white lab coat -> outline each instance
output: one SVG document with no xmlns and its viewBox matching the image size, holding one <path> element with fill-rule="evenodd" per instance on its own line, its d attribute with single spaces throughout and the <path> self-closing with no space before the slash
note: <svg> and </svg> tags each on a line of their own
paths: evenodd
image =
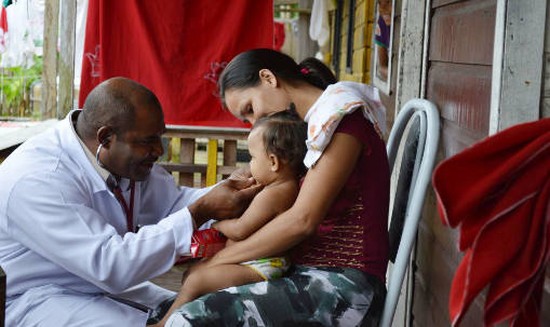
<svg viewBox="0 0 550 327">
<path fill-rule="evenodd" d="M 7 274 L 7 295 L 6 326 L 144 326 L 147 318 L 146 313 L 115 301 L 105 295 L 118 294 L 123 297 L 138 301 L 151 308 L 174 293 L 145 282 L 169 270 L 176 258 L 189 253 L 192 230 L 192 220 L 187 207 L 207 190 L 176 187 L 173 177 L 156 165 L 146 181 L 136 183 L 134 210 L 134 225 L 145 225 L 136 233 L 127 233 L 124 211 L 86 155 L 73 129 L 70 117 L 73 112 L 55 127 L 25 142 L 0 165 L 0 264 Z"/>
</svg>

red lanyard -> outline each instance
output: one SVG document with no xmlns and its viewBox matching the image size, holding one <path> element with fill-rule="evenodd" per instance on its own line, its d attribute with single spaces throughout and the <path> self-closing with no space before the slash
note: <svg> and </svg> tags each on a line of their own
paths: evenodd
<svg viewBox="0 0 550 327">
<path fill-rule="evenodd" d="M 133 221 L 134 193 L 135 195 L 135 181 L 132 180 L 130 183 L 130 190 L 131 188 L 130 197 L 130 204 L 128 205 L 123 196 L 122 191 L 119 185 L 114 186 L 112 190 L 116 198 L 121 205 L 126 215 L 127 227 L 128 231 L 134 232 Z"/>
</svg>

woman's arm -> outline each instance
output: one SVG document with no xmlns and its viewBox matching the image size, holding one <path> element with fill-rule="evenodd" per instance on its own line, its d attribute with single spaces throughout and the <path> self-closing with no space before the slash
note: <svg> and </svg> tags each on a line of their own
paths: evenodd
<svg viewBox="0 0 550 327">
<path fill-rule="evenodd" d="M 245 240 L 235 243 L 219 252 L 209 261 L 209 265 L 240 262 L 282 253 L 297 244 L 316 231 L 317 227 L 323 219 L 353 170 L 361 152 L 362 145 L 356 138 L 348 134 L 335 133 L 331 142 L 315 166 L 308 171 L 296 201 L 290 209 L 275 218 Z"/>
</svg>

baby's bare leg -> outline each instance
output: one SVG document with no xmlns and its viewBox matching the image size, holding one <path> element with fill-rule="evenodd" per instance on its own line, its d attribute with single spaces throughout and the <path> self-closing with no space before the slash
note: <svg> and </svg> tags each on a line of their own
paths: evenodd
<svg viewBox="0 0 550 327">
<path fill-rule="evenodd" d="M 180 289 L 179 294 L 167 313 L 159 324 L 154 326 L 163 326 L 168 318 L 174 310 L 186 303 L 191 301 L 205 294 L 217 291 L 229 287 L 259 282 L 264 280 L 260 275 L 250 268 L 237 264 L 229 264 L 202 268 L 200 264 L 196 267 L 191 268 Z"/>
</svg>

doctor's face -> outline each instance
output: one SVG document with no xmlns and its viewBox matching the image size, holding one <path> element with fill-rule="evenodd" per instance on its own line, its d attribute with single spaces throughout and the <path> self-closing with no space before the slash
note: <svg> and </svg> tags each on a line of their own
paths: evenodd
<svg viewBox="0 0 550 327">
<path fill-rule="evenodd" d="M 121 177 L 132 179 L 138 181 L 144 181 L 149 175 L 153 165 L 164 152 L 162 144 L 162 136 L 165 131 L 165 125 L 161 109 L 150 107 L 136 108 L 135 123 L 126 123 L 130 126 L 123 127 L 123 131 L 114 135 L 108 150 L 109 151 L 108 162 L 104 163 L 110 172 Z"/>
</svg>

